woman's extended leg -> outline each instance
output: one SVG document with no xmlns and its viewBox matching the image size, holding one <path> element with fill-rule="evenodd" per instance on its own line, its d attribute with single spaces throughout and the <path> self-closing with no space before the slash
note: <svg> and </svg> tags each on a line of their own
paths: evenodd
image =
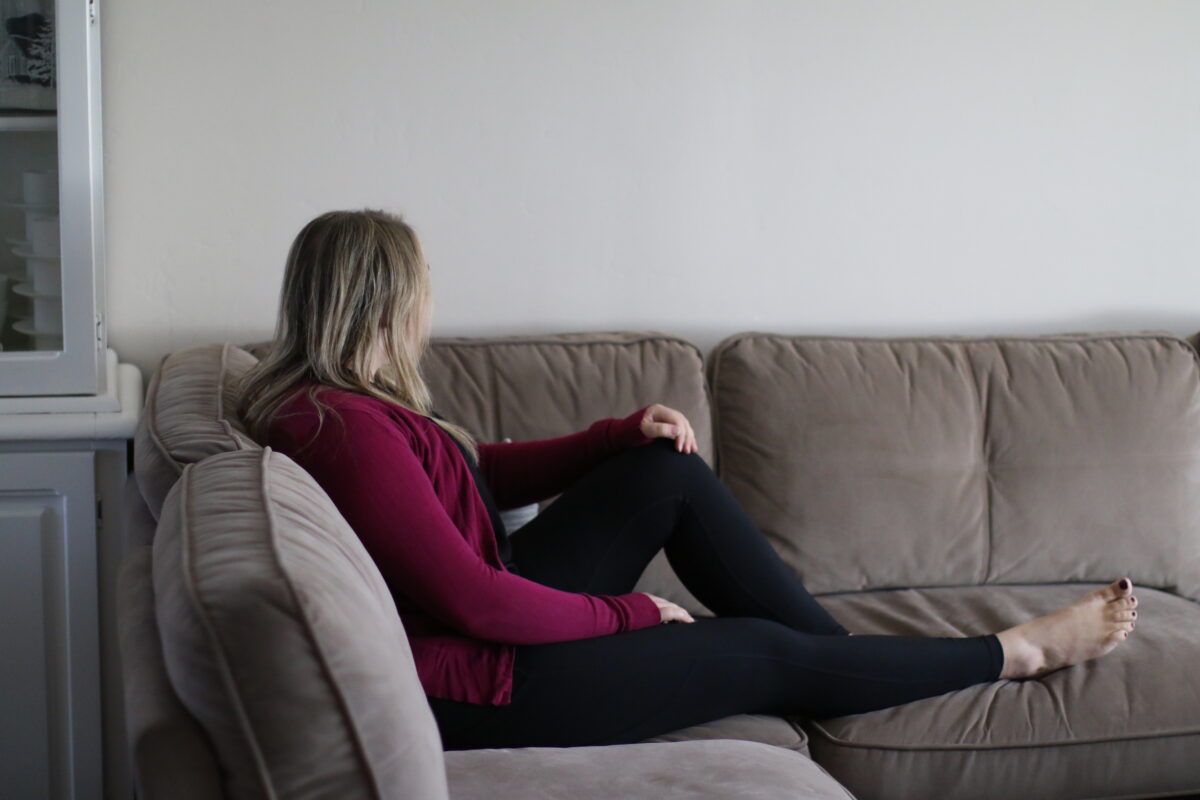
<svg viewBox="0 0 1200 800">
<path fill-rule="evenodd" d="M 808 592 L 701 457 L 675 451 L 670 440 L 662 439 L 615 455 L 578 480 L 540 515 L 512 536 L 513 556 L 524 577 L 567 591 L 613 594 L 630 592 L 648 563 L 661 548 L 684 585 L 718 616 L 763 618 L 780 622 L 799 631 L 818 634 L 848 633 Z"/>
<path fill-rule="evenodd" d="M 849 637 L 807 634 L 768 619 L 728 617 L 669 624 L 588 639 L 516 647 L 512 703 L 500 707 L 429 698 L 446 747 L 452 749 L 504 746 L 566 746 L 636 742 L 674 730 L 739 713 L 794 713 L 818 718 L 871 711 L 1006 677 L 1029 677 L 1103 655 L 1122 642 L 1133 628 L 1135 599 L 1127 578 L 1089 593 L 1070 606 L 993 635 L 959 638 L 882 636 L 874 635 Z"/>
<path fill-rule="evenodd" d="M 664 625 L 596 638 L 517 647 L 512 703 L 500 707 L 429 698 L 446 749 L 537 746 L 572 746 L 637 742 L 670 731 L 740 713 L 795 713 L 817 718 L 869 711 L 948 692 L 998 678 L 1004 657 L 996 637 L 936 638 L 881 636 L 835 636 L 806 634 L 774 621 L 750 617 L 725 617 Z"/>
</svg>

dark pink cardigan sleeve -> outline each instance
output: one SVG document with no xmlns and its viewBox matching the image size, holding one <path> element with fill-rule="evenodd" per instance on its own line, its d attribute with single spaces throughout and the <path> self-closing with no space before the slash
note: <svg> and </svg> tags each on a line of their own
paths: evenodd
<svg viewBox="0 0 1200 800">
<path fill-rule="evenodd" d="M 479 467 L 498 507 L 503 510 L 533 503 L 561 493 L 577 479 L 605 458 L 625 448 L 642 445 L 652 441 L 641 432 L 640 423 L 649 406 L 645 406 L 624 418 L 611 418 L 599 420 L 583 431 L 555 438 L 507 443 L 479 444 Z"/>
<path fill-rule="evenodd" d="M 384 412 L 358 408 L 343 408 L 338 410 L 343 424 L 328 417 L 316 439 L 297 458 L 325 490 L 357 534 L 379 568 L 388 585 L 458 631 L 476 638 L 511 644 L 537 644 L 593 637 L 660 624 L 662 616 L 653 600 L 643 593 L 608 595 L 566 592 L 542 585 L 487 563 L 449 518 L 406 432 Z"/>
</svg>

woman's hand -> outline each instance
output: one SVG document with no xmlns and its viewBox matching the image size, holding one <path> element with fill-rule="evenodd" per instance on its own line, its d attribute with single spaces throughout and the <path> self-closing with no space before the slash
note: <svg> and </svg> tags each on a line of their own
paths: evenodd
<svg viewBox="0 0 1200 800">
<path fill-rule="evenodd" d="M 661 617 L 661 623 L 676 621 L 691 623 L 695 621 L 691 615 L 683 608 L 665 599 L 649 593 L 644 593 L 653 600 L 659 609 Z"/>
<path fill-rule="evenodd" d="M 649 438 L 665 437 L 675 439 L 675 449 L 680 452 L 693 453 L 697 451 L 695 436 L 690 423 L 681 412 L 659 404 L 653 404 L 647 410 L 640 424 L 642 434 Z"/>
</svg>

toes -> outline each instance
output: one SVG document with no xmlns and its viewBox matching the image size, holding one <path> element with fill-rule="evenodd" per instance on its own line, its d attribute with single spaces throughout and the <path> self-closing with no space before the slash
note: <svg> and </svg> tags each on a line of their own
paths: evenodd
<svg viewBox="0 0 1200 800">
<path fill-rule="evenodd" d="M 1137 612 L 1130 610 L 1116 610 L 1109 613 L 1109 620 L 1116 622 L 1132 622 L 1136 620 Z"/>
<path fill-rule="evenodd" d="M 1108 607 L 1129 610 L 1136 608 L 1139 603 L 1138 599 L 1131 595 L 1127 597 L 1117 597 L 1108 601 Z"/>
<path fill-rule="evenodd" d="M 1107 645 L 1114 646 L 1126 640 L 1130 633 L 1121 629 L 1110 634 L 1105 641 Z"/>
<path fill-rule="evenodd" d="M 1131 596 L 1133 588 L 1131 580 L 1126 577 L 1122 577 L 1100 591 L 1106 600 L 1111 600 L 1125 598 Z"/>
</svg>

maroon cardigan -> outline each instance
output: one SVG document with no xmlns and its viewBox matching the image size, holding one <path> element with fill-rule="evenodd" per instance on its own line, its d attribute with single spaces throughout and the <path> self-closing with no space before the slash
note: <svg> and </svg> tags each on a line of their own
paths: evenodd
<svg viewBox="0 0 1200 800">
<path fill-rule="evenodd" d="M 660 624 L 661 614 L 653 600 L 643 593 L 604 595 L 560 591 L 514 574 L 503 565 L 489 515 L 462 454 L 452 438 L 432 419 L 398 405 L 326 386 L 319 391 L 322 402 L 333 409 L 318 430 L 316 410 L 304 391 L 297 391 L 281 407 L 270 426 L 266 444 L 292 458 L 319 483 L 360 538 L 392 592 L 412 650 L 418 675 L 428 696 L 481 704 L 510 704 L 515 646 L 590 638 Z M 479 467 L 499 509 L 521 506 L 561 493 L 578 477 L 620 449 L 649 443 L 639 428 L 645 406 L 624 419 L 606 418 L 575 434 L 544 440 L 479 445 Z"/>
</svg>

